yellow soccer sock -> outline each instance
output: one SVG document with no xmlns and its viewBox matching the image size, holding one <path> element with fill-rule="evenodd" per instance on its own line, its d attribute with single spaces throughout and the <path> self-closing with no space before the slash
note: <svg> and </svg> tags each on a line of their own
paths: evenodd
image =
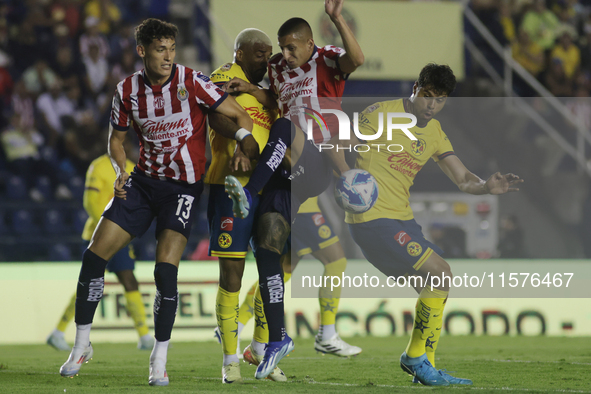
<svg viewBox="0 0 591 394">
<path fill-rule="evenodd" d="M 268 343 L 269 337 L 268 325 L 264 311 L 263 302 L 260 293 L 260 288 L 257 281 L 257 284 L 253 300 L 254 300 L 254 311 L 255 325 L 253 337 L 254 340 L 260 343 Z"/>
<path fill-rule="evenodd" d="M 406 349 L 406 354 L 410 357 L 418 357 L 426 353 L 426 342 L 432 333 L 431 330 L 441 326 L 443 306 L 449 292 L 425 287 L 421 292 L 417 301 L 415 309 L 415 319 L 411 337 Z"/>
<path fill-rule="evenodd" d="M 247 294 L 245 299 L 241 305 L 239 311 L 238 322 L 244 325 L 246 325 L 253 316 L 254 310 L 254 296 L 256 289 L 258 286 L 258 281 L 252 285 Z"/>
<path fill-rule="evenodd" d="M 443 324 L 443 312 L 447 299 L 447 297 L 443 303 L 441 310 L 441 314 L 437 317 L 433 318 L 435 323 L 433 329 L 430 329 L 430 336 L 426 339 L 425 348 L 428 360 L 429 360 L 433 367 L 435 367 L 435 352 L 439 343 L 439 339 L 440 337 Z"/>
<path fill-rule="evenodd" d="M 216 313 L 217 323 L 220 330 L 222 343 L 223 353 L 227 355 L 232 355 L 236 354 L 237 344 L 239 300 L 239 292 L 229 292 L 219 287 L 216 298 Z"/>
<path fill-rule="evenodd" d="M 139 337 L 149 334 L 149 330 L 146 321 L 146 315 L 144 303 L 142 299 L 141 293 L 137 290 L 133 291 L 125 292 L 126 304 L 126 308 L 129 315 L 133 320 L 136 331 L 137 330 Z"/>
<path fill-rule="evenodd" d="M 341 287 L 336 287 L 331 291 L 330 285 L 331 281 L 330 278 L 327 282 L 328 287 L 321 287 L 319 290 L 319 300 L 321 316 L 321 325 L 328 325 L 335 324 L 341 292 Z M 325 266 L 323 276 L 336 277 L 342 278 L 341 277 L 346 268 L 347 262 L 346 258 L 342 258 L 330 263 Z"/>
<path fill-rule="evenodd" d="M 284 284 L 288 282 L 290 279 L 292 275 L 291 273 L 284 272 L 283 274 Z"/>
<path fill-rule="evenodd" d="M 74 318 L 75 312 L 75 308 L 76 294 L 75 294 L 71 297 L 70 301 L 58 323 L 57 328 L 60 331 L 64 333 L 70 321 Z"/>
</svg>

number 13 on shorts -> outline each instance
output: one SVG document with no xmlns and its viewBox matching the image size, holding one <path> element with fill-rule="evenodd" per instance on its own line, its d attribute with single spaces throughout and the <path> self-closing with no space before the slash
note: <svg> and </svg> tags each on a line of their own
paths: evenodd
<svg viewBox="0 0 591 394">
<path fill-rule="evenodd" d="M 178 194 L 178 204 L 177 209 L 175 214 L 180 222 L 183 224 L 184 229 L 186 225 L 190 216 L 192 205 L 195 198 L 193 196 L 184 194 Z"/>
</svg>

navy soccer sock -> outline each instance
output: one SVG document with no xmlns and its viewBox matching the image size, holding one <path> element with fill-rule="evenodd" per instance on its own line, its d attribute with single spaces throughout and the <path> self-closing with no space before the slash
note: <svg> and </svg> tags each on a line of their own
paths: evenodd
<svg viewBox="0 0 591 394">
<path fill-rule="evenodd" d="M 292 123 L 288 119 L 280 118 L 272 126 L 269 133 L 269 137 L 267 144 L 263 150 L 256 166 L 250 178 L 248 183 L 245 187 L 249 192 L 252 197 L 257 194 L 262 190 L 282 161 L 285 155 L 286 149 L 291 146 L 293 140 L 292 133 Z"/>
<path fill-rule="evenodd" d="M 269 337 L 270 342 L 281 341 L 284 337 L 285 332 L 284 311 L 284 285 L 281 265 L 280 261 L 281 255 L 275 252 L 259 247 L 257 251 L 256 259 L 259 276 L 260 293 L 262 298 L 265 315 L 268 323 Z"/>
<path fill-rule="evenodd" d="M 154 275 L 156 286 L 156 293 L 154 305 L 155 338 L 159 341 L 167 341 L 170 339 L 178 305 L 177 277 L 178 273 L 178 268 L 171 264 L 164 262 L 160 262 L 155 265 Z"/>
<path fill-rule="evenodd" d="M 102 297 L 104 288 L 104 274 L 107 263 L 107 261 L 103 259 L 88 249 L 83 253 L 82 265 L 79 276 L 77 288 L 75 307 L 75 324 L 84 325 L 92 323 L 96 309 Z"/>
</svg>

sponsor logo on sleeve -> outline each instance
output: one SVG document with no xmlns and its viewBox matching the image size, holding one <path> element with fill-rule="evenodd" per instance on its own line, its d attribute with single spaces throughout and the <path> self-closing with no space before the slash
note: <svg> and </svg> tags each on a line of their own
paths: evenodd
<svg viewBox="0 0 591 394">
<path fill-rule="evenodd" d="M 403 246 L 409 242 L 412 238 L 405 232 L 403 231 L 401 231 L 394 235 L 394 239 L 402 246 Z"/>
</svg>

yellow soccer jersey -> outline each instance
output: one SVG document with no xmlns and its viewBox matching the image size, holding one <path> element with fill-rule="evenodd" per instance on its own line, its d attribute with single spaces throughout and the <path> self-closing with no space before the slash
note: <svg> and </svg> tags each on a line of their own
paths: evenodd
<svg viewBox="0 0 591 394">
<path fill-rule="evenodd" d="M 241 171 L 231 172 L 229 165 L 231 159 L 235 151 L 236 141 L 223 137 L 210 128 L 209 131 L 209 137 L 212 154 L 212 161 L 205 179 L 205 183 L 216 184 L 224 184 L 224 180 L 227 175 L 233 175 L 241 182 L 243 186 L 248 182 L 251 172 L 245 172 Z M 254 96 L 246 93 L 235 96 L 237 102 L 243 107 L 253 120 L 253 127 L 252 134 L 259 145 L 261 152 L 267 142 L 270 128 L 272 124 L 277 118 L 277 112 L 273 110 L 268 109 L 258 102 Z M 241 67 L 235 63 L 228 63 L 215 70 L 211 75 L 211 81 L 217 84 L 226 82 L 235 77 L 248 81 Z"/>
<path fill-rule="evenodd" d="M 318 197 L 312 197 L 307 200 L 302 204 L 301 205 L 298 211 L 298 215 L 300 213 L 312 213 L 321 212 L 321 211 L 318 204 Z"/>
<path fill-rule="evenodd" d="M 85 189 L 83 199 L 83 206 L 89 216 L 86 222 L 82 235 L 83 240 L 90 240 L 105 208 L 114 195 L 114 183 L 116 179 L 116 175 L 108 155 L 104 154 L 93 161 L 87 170 L 85 184 Z M 125 172 L 131 173 L 134 167 L 134 163 L 127 159 Z"/>
<path fill-rule="evenodd" d="M 436 161 L 453 153 L 453 148 L 448 138 L 441 128 L 440 122 L 432 118 L 424 128 L 416 126 L 408 130 L 417 138 L 415 142 L 405 135 L 402 130 L 393 129 L 391 141 L 387 139 L 387 113 L 406 113 L 404 106 L 403 99 L 377 103 L 368 107 L 359 116 L 359 131 L 366 135 L 375 135 L 381 122 L 383 127 L 382 135 L 378 139 L 366 142 L 371 148 L 368 152 L 358 153 L 356 168 L 366 170 L 374 176 L 377 182 L 379 189 L 378 199 L 375 204 L 369 211 L 359 214 L 346 213 L 346 223 L 362 223 L 377 219 L 384 218 L 403 220 L 413 219 L 413 214 L 409 202 L 409 190 L 413 183 L 416 175 L 431 157 Z M 410 123 L 408 118 L 394 118 L 392 123 Z M 398 146 L 393 144 L 401 145 L 402 149 Z"/>
</svg>

